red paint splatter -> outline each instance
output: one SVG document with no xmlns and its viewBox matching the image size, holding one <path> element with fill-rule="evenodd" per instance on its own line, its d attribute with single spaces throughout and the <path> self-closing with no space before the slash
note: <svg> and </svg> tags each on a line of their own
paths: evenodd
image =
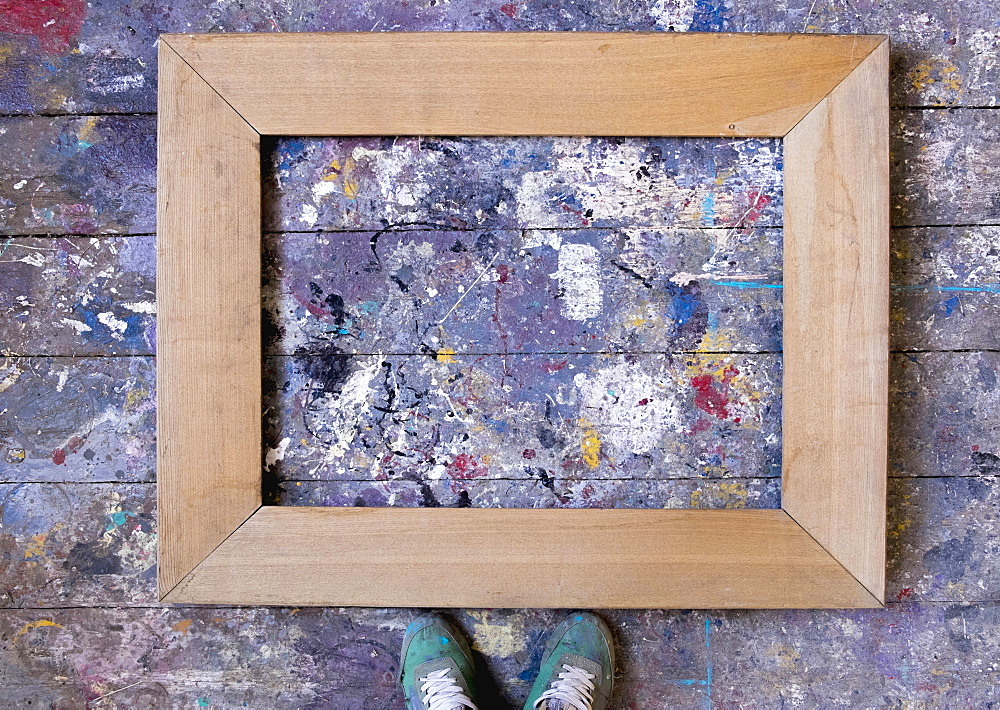
<svg viewBox="0 0 1000 710">
<path fill-rule="evenodd" d="M 499 10 L 509 17 L 514 19 L 517 11 L 517 4 L 513 3 L 507 3 L 500 6 Z"/>
<path fill-rule="evenodd" d="M 979 445 L 973 445 L 972 447 L 972 451 L 974 452 L 978 452 L 979 450 Z"/>
<path fill-rule="evenodd" d="M 458 455 L 449 466 L 451 477 L 457 479 L 468 479 L 480 476 L 484 473 L 474 457 L 468 454 L 463 453 Z"/>
<path fill-rule="evenodd" d="M 76 453 L 83 444 L 84 440 L 77 436 L 73 436 L 68 442 L 65 448 L 67 452 L 72 453 Z"/>
<path fill-rule="evenodd" d="M 697 422 L 694 424 L 689 433 L 689 435 L 697 434 L 707 430 L 711 427 L 711 422 L 708 420 L 703 418 L 699 418 Z"/>
<path fill-rule="evenodd" d="M 740 216 L 740 221 L 733 226 L 743 229 L 751 227 L 762 215 L 767 206 L 771 203 L 772 198 L 761 191 L 757 189 L 752 189 L 747 192 L 748 202 L 748 207 L 745 213 Z"/>
<path fill-rule="evenodd" d="M 638 402 L 636 406 L 645 406 L 649 404 L 650 400 L 648 398 L 644 398 Z"/>
<path fill-rule="evenodd" d="M 525 449 L 522 454 L 523 458 L 528 459 L 534 459 L 537 455 L 535 449 Z"/>
<path fill-rule="evenodd" d="M 0 0 L 0 31 L 34 36 L 38 39 L 40 48 L 46 52 L 51 53 L 68 50 L 71 41 L 78 33 L 84 21 L 87 5 L 86 0 Z"/>
<path fill-rule="evenodd" d="M 322 307 L 310 301 L 306 301 L 303 299 L 298 299 L 305 307 L 310 313 L 310 314 L 316 317 L 329 316 L 329 311 Z"/>
<path fill-rule="evenodd" d="M 543 368 L 548 375 L 559 371 L 565 368 L 568 364 L 568 360 L 556 361 L 548 360 L 543 362 Z"/>
<path fill-rule="evenodd" d="M 501 264 L 497 266 L 497 270 L 499 279 L 499 283 L 503 284 L 508 282 L 509 278 L 510 278 L 511 270 L 509 266 L 505 264 Z"/>
<path fill-rule="evenodd" d="M 913 588 L 903 588 L 897 595 L 897 601 L 903 601 L 909 599 L 913 593 Z"/>
<path fill-rule="evenodd" d="M 66 455 L 66 451 L 61 448 L 52 451 L 52 459 L 55 465 L 62 465 L 65 463 Z"/>
<path fill-rule="evenodd" d="M 692 378 L 691 384 L 695 391 L 695 405 L 700 409 L 720 419 L 726 419 L 729 415 L 726 406 L 728 404 L 725 392 L 720 391 L 713 386 L 715 382 L 711 375 L 699 375 Z"/>
</svg>

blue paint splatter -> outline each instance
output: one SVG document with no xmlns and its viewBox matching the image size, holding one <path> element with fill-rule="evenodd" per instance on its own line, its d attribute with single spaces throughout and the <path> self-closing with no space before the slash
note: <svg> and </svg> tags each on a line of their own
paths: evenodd
<svg viewBox="0 0 1000 710">
<path fill-rule="evenodd" d="M 960 305 L 960 298 L 956 295 L 940 304 L 945 316 L 950 316 Z"/>
<path fill-rule="evenodd" d="M 132 349 L 143 349 L 146 345 L 144 337 L 145 333 L 145 316 L 115 305 L 108 296 L 99 295 L 86 297 L 73 306 L 73 312 L 91 329 L 82 333 L 82 337 L 89 342 L 102 345 L 114 345 L 119 344 Z M 109 313 L 118 321 L 124 322 L 126 326 L 124 330 L 118 330 L 100 321 L 99 316 L 103 313 Z"/>
<path fill-rule="evenodd" d="M 716 281 L 715 283 L 720 286 L 732 287 L 742 289 L 755 289 L 759 288 L 770 289 L 783 289 L 783 284 L 776 284 L 762 283 L 750 281 Z"/>
<path fill-rule="evenodd" d="M 667 316 L 672 323 L 674 332 L 685 324 L 696 313 L 699 303 L 698 292 L 669 283 L 667 290 L 671 297 L 667 310 Z"/>
<path fill-rule="evenodd" d="M 726 13 L 726 8 L 724 0 L 698 0 L 694 9 L 690 31 L 701 32 L 721 32 L 727 28 L 729 19 Z"/>
</svg>

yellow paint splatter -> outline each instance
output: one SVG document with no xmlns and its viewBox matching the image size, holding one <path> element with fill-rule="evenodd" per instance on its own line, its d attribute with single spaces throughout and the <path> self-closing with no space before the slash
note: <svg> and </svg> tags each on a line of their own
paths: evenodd
<svg viewBox="0 0 1000 710">
<path fill-rule="evenodd" d="M 360 187 L 359 182 L 351 177 L 352 172 L 356 166 L 356 162 L 353 157 L 347 157 L 342 165 L 339 159 L 333 160 L 330 165 L 330 172 L 323 177 L 323 181 L 340 181 L 342 186 L 342 192 L 349 199 L 355 199 L 359 192 Z"/>
<path fill-rule="evenodd" d="M 469 611 L 468 613 L 473 619 L 473 636 L 475 640 L 473 644 L 474 649 L 488 656 L 509 657 L 526 649 L 526 635 L 516 617 L 497 623 L 492 623 L 489 619 L 490 613 L 485 611 Z"/>
<path fill-rule="evenodd" d="M 438 350 L 437 353 L 436 358 L 438 362 L 447 363 L 452 363 L 456 362 L 456 358 L 454 356 L 457 352 L 453 349 L 444 347 Z"/>
<path fill-rule="evenodd" d="M 32 536 L 31 541 L 26 547 L 23 558 L 26 561 L 36 562 L 46 560 L 47 556 L 44 548 L 48 535 L 47 533 L 41 533 Z"/>
<path fill-rule="evenodd" d="M 731 168 L 726 168 L 718 171 L 715 181 L 715 185 L 723 185 L 724 182 L 735 174 L 735 169 Z"/>
<path fill-rule="evenodd" d="M 919 92 L 934 84 L 938 84 L 941 89 L 955 92 L 960 95 L 963 89 L 961 76 L 959 68 L 953 63 L 945 59 L 924 59 L 917 63 L 908 75 L 908 79 L 913 87 Z"/>
<path fill-rule="evenodd" d="M 92 143 L 93 134 L 96 127 L 97 118 L 92 116 L 87 118 L 78 132 L 78 141 Z"/>
<path fill-rule="evenodd" d="M 911 526 L 912 521 L 909 519 L 904 519 L 888 532 L 889 537 L 896 538 L 898 537 Z"/>
<path fill-rule="evenodd" d="M 4 391 L 17 382 L 24 371 L 15 364 L 11 362 L 2 370 L 0 370 L 0 392 Z"/>
<path fill-rule="evenodd" d="M 717 504 L 711 507 L 717 507 L 720 502 L 725 509 L 741 509 L 746 507 L 749 496 L 749 489 L 742 482 L 718 482 L 714 487 L 704 491 L 700 489 L 692 491 L 690 498 L 690 508 L 702 508 L 711 501 Z"/>
<path fill-rule="evenodd" d="M 46 552 L 45 547 L 46 542 L 49 535 L 61 529 L 65 525 L 62 523 L 57 523 L 49 532 L 33 535 L 30 543 L 26 546 L 23 559 L 34 564 L 38 562 L 48 562 L 49 558 Z"/>
<path fill-rule="evenodd" d="M 592 469 L 598 468 L 601 446 L 601 440 L 596 430 L 590 422 L 581 417 L 579 424 L 584 434 L 581 444 L 581 449 L 584 462 Z"/>
<path fill-rule="evenodd" d="M 170 627 L 174 631 L 179 632 L 185 635 L 189 632 L 190 627 L 194 621 L 191 619 L 186 619 L 177 622 Z"/>
<path fill-rule="evenodd" d="M 126 410 L 134 410 L 141 403 L 147 400 L 149 396 L 149 391 L 144 388 L 135 388 L 127 391 L 125 403 Z"/>
<path fill-rule="evenodd" d="M 38 628 L 49 627 L 63 628 L 63 626 L 50 620 L 44 619 L 29 622 L 23 625 L 17 633 L 11 638 L 11 644 L 16 643 L 19 639 L 30 631 Z"/>
</svg>

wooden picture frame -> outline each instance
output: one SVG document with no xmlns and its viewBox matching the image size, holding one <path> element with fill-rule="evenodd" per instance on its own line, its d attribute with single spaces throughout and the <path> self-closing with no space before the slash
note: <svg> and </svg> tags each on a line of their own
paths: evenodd
<svg viewBox="0 0 1000 710">
<path fill-rule="evenodd" d="M 159 50 L 158 287 L 158 412 L 159 590 L 164 602 L 338 606 L 674 608 L 879 607 L 884 597 L 888 328 L 888 42 L 885 36 L 592 33 L 387 33 L 359 34 L 161 35 Z M 260 135 L 488 135 L 763 136 L 784 138 L 783 510 L 433 509 L 261 506 L 260 143 Z"/>
</svg>

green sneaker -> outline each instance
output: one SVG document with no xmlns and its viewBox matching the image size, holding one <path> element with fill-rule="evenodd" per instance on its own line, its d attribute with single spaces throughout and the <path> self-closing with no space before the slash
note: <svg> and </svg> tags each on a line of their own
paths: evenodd
<svg viewBox="0 0 1000 710">
<path fill-rule="evenodd" d="M 469 646 L 462 633 L 439 615 L 422 615 L 410 624 L 405 633 L 401 651 L 400 674 L 407 710 L 475 710 L 474 664 Z"/>
<path fill-rule="evenodd" d="M 543 655 L 539 674 L 524 706 L 524 710 L 607 710 L 612 689 L 615 660 L 612 635 L 606 624 L 593 613 L 581 612 L 572 614 L 554 630 Z"/>
</svg>

